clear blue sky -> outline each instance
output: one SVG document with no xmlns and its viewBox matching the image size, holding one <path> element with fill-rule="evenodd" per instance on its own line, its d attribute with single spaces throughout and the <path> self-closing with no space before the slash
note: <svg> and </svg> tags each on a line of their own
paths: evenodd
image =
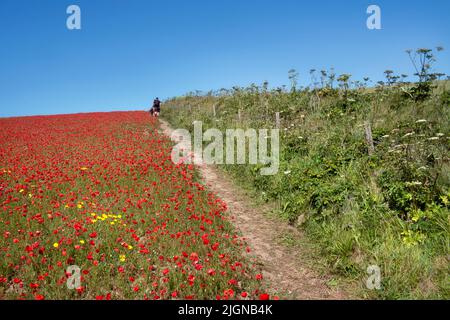
<svg viewBox="0 0 450 320">
<path fill-rule="evenodd" d="M 450 1 L 384 0 L 365 1 L 233 0 L 171 0 L 167 1 L 139 0 L 38 0 L 0 0 L 0 116 L 66 113 L 119 110 L 133 110 L 147 108 L 154 97 L 167 98 L 195 90 L 207 90 L 268 81 L 272 87 L 288 84 L 287 71 L 293 67 L 300 72 L 300 85 L 308 84 L 310 68 L 322 69 L 334 66 L 337 73 L 351 73 L 356 80 L 368 76 L 375 80 L 383 79 L 383 70 L 392 69 L 399 73 L 414 73 L 404 51 L 409 48 L 443 46 L 447 49 L 440 53 L 437 65 L 438 71 L 450 73 L 450 18 Z M 382 15 L 382 30 L 367 30 L 366 25 L 366 10 L 369 4 L 379 4 Z M 66 8 L 72 4 L 80 5 L 82 29 L 69 31 L 66 27 Z"/>
</svg>

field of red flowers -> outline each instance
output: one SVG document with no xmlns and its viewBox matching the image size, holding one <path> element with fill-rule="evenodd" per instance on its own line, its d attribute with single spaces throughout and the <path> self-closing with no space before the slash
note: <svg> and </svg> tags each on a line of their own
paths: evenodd
<svg viewBox="0 0 450 320">
<path fill-rule="evenodd" d="M 0 119 L 0 204 L 0 299 L 265 299 L 269 298 L 246 245 L 233 228 L 224 203 L 206 190 L 196 177 L 195 169 L 192 165 L 173 164 L 170 158 L 172 142 L 157 132 L 158 123 L 145 112 L 114 112 L 68 115 L 42 116 Z M 73 279 L 69 266 L 79 266 L 81 286 L 71 289 L 67 286 L 67 279 Z"/>
</svg>

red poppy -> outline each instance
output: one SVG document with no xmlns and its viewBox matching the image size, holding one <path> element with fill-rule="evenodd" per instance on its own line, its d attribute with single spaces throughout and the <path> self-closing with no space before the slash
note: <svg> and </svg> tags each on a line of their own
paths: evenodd
<svg viewBox="0 0 450 320">
<path fill-rule="evenodd" d="M 259 295 L 259 300 L 269 300 L 270 297 L 269 294 L 265 293 Z"/>
<path fill-rule="evenodd" d="M 208 269 L 207 273 L 211 276 L 214 276 L 216 273 L 217 272 L 213 269 Z"/>
</svg>

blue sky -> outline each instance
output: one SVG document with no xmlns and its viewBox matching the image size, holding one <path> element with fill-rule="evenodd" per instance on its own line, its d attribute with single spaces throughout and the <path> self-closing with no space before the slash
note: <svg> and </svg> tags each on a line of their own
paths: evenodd
<svg viewBox="0 0 450 320">
<path fill-rule="evenodd" d="M 266 81 L 272 86 L 288 84 L 287 71 L 293 67 L 300 72 L 300 85 L 309 84 L 309 70 L 333 67 L 337 73 L 351 73 L 356 80 L 368 76 L 375 80 L 383 79 L 383 70 L 392 69 L 399 73 L 413 74 L 413 70 L 404 51 L 409 48 L 442 46 L 447 49 L 439 54 L 436 70 L 450 74 L 450 18 L 450 0 L 418 1 L 414 0 L 378 1 L 347 0 L 343 1 L 255 0 L 174 0 L 164 1 L 142 0 L 39 0 L 0 0 L 0 117 L 7 116 L 146 109 L 156 95 L 163 99 L 191 91 L 217 89 Z M 67 30 L 66 25 L 66 7 L 76 3 L 81 9 L 82 30 Z M 371 3 L 381 7 L 382 30 L 369 30 L 366 26 L 366 9 Z"/>
</svg>

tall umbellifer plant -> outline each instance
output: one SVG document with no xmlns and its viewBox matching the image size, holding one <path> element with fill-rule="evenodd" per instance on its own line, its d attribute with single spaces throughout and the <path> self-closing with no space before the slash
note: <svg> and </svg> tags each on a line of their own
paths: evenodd
<svg viewBox="0 0 450 320">
<path fill-rule="evenodd" d="M 351 75 L 349 74 L 341 74 L 337 79 L 339 85 L 343 91 L 344 100 L 346 101 L 349 88 L 349 82 Z"/>
<path fill-rule="evenodd" d="M 335 74 L 334 68 L 331 68 L 329 72 L 328 73 L 328 83 L 330 88 L 333 89 L 334 83 L 336 76 L 336 72 Z"/>
<path fill-rule="evenodd" d="M 434 63 L 436 59 L 433 49 L 423 48 L 419 48 L 414 51 L 412 50 L 408 50 L 406 51 L 415 70 L 414 75 L 418 77 L 418 83 L 411 88 L 408 95 L 417 101 L 421 101 L 427 99 L 431 94 L 433 87 L 433 82 L 442 74 L 432 72 L 432 68 Z M 435 51 L 442 51 L 444 47 L 437 47 Z"/>
<path fill-rule="evenodd" d="M 288 72 L 288 77 L 291 83 L 291 92 L 294 93 L 296 92 L 297 88 L 298 79 L 299 73 L 294 69 L 290 69 Z"/>
<path fill-rule="evenodd" d="M 340 89 L 341 87 L 342 99 L 342 106 L 345 111 L 348 105 L 348 95 L 350 87 L 350 81 L 351 75 L 349 74 L 341 74 L 337 79 Z"/>
<path fill-rule="evenodd" d="M 321 87 L 322 89 L 325 88 L 327 75 L 328 75 L 326 70 L 321 70 L 320 72 L 321 74 L 320 79 L 321 83 Z"/>
<path fill-rule="evenodd" d="M 313 90 L 317 88 L 318 84 L 316 73 L 316 69 L 310 69 L 309 74 L 310 72 L 311 82 L 311 87 Z"/>
<path fill-rule="evenodd" d="M 386 80 L 387 85 L 390 86 L 395 85 L 398 80 L 399 78 L 400 80 L 400 76 L 395 75 L 393 70 L 385 70 L 384 72 Z"/>
</svg>

